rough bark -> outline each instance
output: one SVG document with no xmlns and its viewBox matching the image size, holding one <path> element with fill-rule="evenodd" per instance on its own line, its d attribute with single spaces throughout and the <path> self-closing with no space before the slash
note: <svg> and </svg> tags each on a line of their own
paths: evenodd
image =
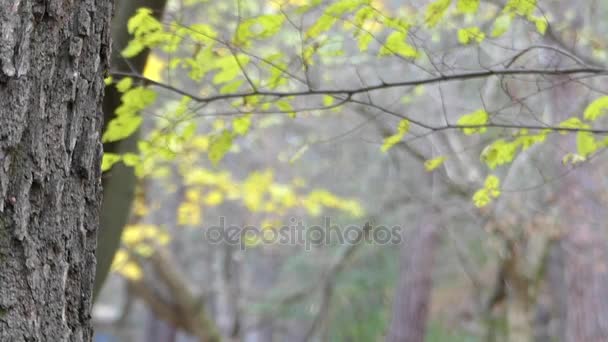
<svg viewBox="0 0 608 342">
<path fill-rule="evenodd" d="M 104 196 L 100 221 L 100 229 L 98 237 L 97 265 L 94 292 L 96 298 L 108 274 L 115 253 L 119 245 L 122 231 L 128 220 L 136 186 L 136 180 L 133 169 L 118 162 L 103 178 Z M 152 9 L 157 18 L 161 18 L 167 0 L 130 0 L 117 3 L 116 13 L 112 23 L 113 51 L 111 57 L 111 63 L 113 70 L 141 73 L 143 71 L 149 50 L 144 51 L 135 57 L 127 60 L 120 55 L 120 51 L 126 46 L 130 38 L 127 28 L 127 20 L 141 7 L 147 7 Z M 104 119 L 106 124 L 113 118 L 115 110 L 120 104 L 120 95 L 114 87 L 107 87 L 103 103 Z M 136 152 L 136 144 L 139 137 L 139 130 L 130 137 L 121 141 L 104 145 L 104 151 L 114 153 Z"/>
<path fill-rule="evenodd" d="M 404 241 L 400 262 L 400 273 L 394 299 L 392 319 L 386 340 L 388 342 L 420 342 L 424 341 L 429 306 L 432 286 L 432 272 L 434 261 L 434 254 L 439 242 L 439 230 L 433 223 L 431 212 L 424 214 L 420 226 Z"/>
<path fill-rule="evenodd" d="M 0 341 L 91 341 L 92 333 L 90 314 L 95 264 L 95 252 L 101 189 L 100 165 L 102 153 L 100 134 L 102 124 L 101 101 L 104 89 L 103 78 L 107 68 L 110 50 L 109 24 L 112 12 L 112 0 L 0 0 Z"/>
</svg>

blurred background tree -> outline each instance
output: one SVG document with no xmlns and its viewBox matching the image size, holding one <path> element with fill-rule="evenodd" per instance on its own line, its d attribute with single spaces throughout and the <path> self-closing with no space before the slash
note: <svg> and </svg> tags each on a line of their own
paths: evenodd
<svg viewBox="0 0 608 342">
<path fill-rule="evenodd" d="M 510 0 L 506 1 L 447 0 L 402 2 L 351 0 L 317 1 L 176 1 L 119 5 L 117 10 L 113 70 L 106 80 L 109 89 L 104 158 L 106 197 L 99 243 L 98 283 L 100 287 L 113 259 L 112 273 L 98 299 L 94 316 L 98 323 L 98 338 L 111 335 L 116 341 L 292 341 L 365 341 L 386 339 L 390 341 L 603 341 L 608 339 L 606 240 L 603 225 L 605 124 L 605 25 L 606 5 L 596 1 L 581 6 L 565 1 Z M 283 225 L 332 226 L 343 232 L 352 224 L 375 242 L 341 243 L 335 239 L 307 248 L 306 243 L 267 243 L 259 236 L 241 235 L 237 244 L 210 239 L 209 231 L 223 222 L 227 226 L 256 226 L 259 231 L 277 235 Z M 379 244 L 374 234 L 382 226 L 400 228 L 397 240 Z"/>
</svg>

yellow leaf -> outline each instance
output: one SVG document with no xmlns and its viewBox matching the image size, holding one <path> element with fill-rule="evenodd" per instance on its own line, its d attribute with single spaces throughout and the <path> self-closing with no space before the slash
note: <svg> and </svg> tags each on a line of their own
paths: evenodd
<svg viewBox="0 0 608 342">
<path fill-rule="evenodd" d="M 587 107 L 584 112 L 584 119 L 586 120 L 593 121 L 600 117 L 604 115 L 608 112 L 608 96 L 603 96 L 596 99 L 590 103 Z"/>
<path fill-rule="evenodd" d="M 166 67 L 167 63 L 157 55 L 152 52 L 148 57 L 146 61 L 145 67 L 143 72 L 143 76 L 154 81 L 161 82 L 162 80 L 162 75 L 163 71 Z"/>
<path fill-rule="evenodd" d="M 446 159 L 446 157 L 445 156 L 441 156 L 436 158 L 428 160 L 424 162 L 424 166 L 426 170 L 426 171 L 431 172 L 436 169 L 443 164 Z"/>
<path fill-rule="evenodd" d="M 396 144 L 400 142 L 408 131 L 410 127 L 410 123 L 408 119 L 404 119 L 399 122 L 398 126 L 397 131 L 394 135 L 385 138 L 381 149 L 382 152 L 386 152 Z"/>
<path fill-rule="evenodd" d="M 195 226 L 200 224 L 201 220 L 201 211 L 199 205 L 195 203 L 187 202 L 183 202 L 178 208 L 178 224 L 180 225 Z"/>
<path fill-rule="evenodd" d="M 485 33 L 481 31 L 478 27 L 470 27 L 468 28 L 459 29 L 458 32 L 458 39 L 460 43 L 464 45 L 468 44 L 472 41 L 476 41 L 477 43 L 481 43 L 485 38 Z"/>
<path fill-rule="evenodd" d="M 130 261 L 126 263 L 119 269 L 119 273 L 123 275 L 127 279 L 135 281 L 140 280 L 143 276 L 143 272 L 140 266 L 134 262 Z"/>
<path fill-rule="evenodd" d="M 426 10 L 425 15 L 425 21 L 428 26 L 432 27 L 436 26 L 441 19 L 442 19 L 451 3 L 451 0 L 437 0 L 429 5 Z"/>
<path fill-rule="evenodd" d="M 464 115 L 457 121 L 457 124 L 461 126 L 482 126 L 488 123 L 489 117 L 488 113 L 484 110 L 478 110 L 472 113 Z M 463 131 L 465 135 L 471 135 L 475 133 L 482 133 L 486 132 L 487 128 L 485 127 L 464 127 Z"/>
<path fill-rule="evenodd" d="M 498 189 L 500 185 L 500 179 L 494 175 L 489 175 L 486 179 L 484 185 L 486 189 Z"/>
<path fill-rule="evenodd" d="M 211 206 L 216 206 L 222 203 L 223 201 L 223 194 L 219 191 L 216 190 L 209 193 L 207 195 L 204 200 L 204 204 Z"/>
<path fill-rule="evenodd" d="M 469 13 L 473 14 L 477 12 L 479 5 L 479 0 L 458 0 L 457 5 L 457 10 L 462 13 Z"/>
</svg>

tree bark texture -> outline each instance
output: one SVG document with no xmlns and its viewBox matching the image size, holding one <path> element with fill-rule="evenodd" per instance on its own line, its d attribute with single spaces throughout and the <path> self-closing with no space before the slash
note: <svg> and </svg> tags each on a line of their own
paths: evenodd
<svg viewBox="0 0 608 342">
<path fill-rule="evenodd" d="M 101 196 L 101 179 L 100 166 L 102 154 L 100 139 L 102 120 L 101 104 L 104 88 L 103 78 L 108 66 L 110 51 L 110 37 L 109 24 L 112 13 L 112 0 L 0 0 L 0 341 L 91 341 L 92 331 L 90 315 L 95 265 L 96 237 Z"/>
</svg>

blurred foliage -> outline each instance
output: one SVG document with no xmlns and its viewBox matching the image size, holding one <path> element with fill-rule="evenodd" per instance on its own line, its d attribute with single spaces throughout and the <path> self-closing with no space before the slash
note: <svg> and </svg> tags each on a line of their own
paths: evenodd
<svg viewBox="0 0 608 342">
<path fill-rule="evenodd" d="M 265 135 L 267 130 L 286 120 L 302 121 L 340 112 L 358 94 L 391 89 L 384 82 L 358 93 L 351 90 L 318 87 L 319 80 L 308 79 L 312 67 L 377 62 L 394 59 L 429 67 L 432 54 L 421 47 L 419 35 L 427 34 L 432 43 L 451 38 L 459 48 L 475 48 L 499 39 L 519 24 L 532 27 L 527 33 L 541 36 L 547 34 L 550 16 L 540 10 L 536 0 L 509 0 L 503 5 L 475 0 L 436 0 L 419 9 L 405 4 L 395 10 L 381 0 L 295 0 L 216 2 L 205 0 L 182 1 L 186 7 L 204 4 L 208 14 L 205 21 L 188 25 L 173 16 L 162 22 L 156 20 L 149 9 L 142 8 L 127 23 L 133 38 L 121 53 L 127 59 L 148 48 L 153 49 L 143 75 L 114 74 L 105 80 L 122 93 L 122 103 L 103 136 L 105 142 L 119 141 L 129 136 L 145 123 L 141 116 L 151 113 L 161 115 L 138 143 L 139 153 L 105 154 L 102 169 L 108 172 L 118 162 L 133 167 L 140 181 L 167 181 L 169 192 L 179 194 L 180 201 L 176 209 L 176 225 L 182 228 L 199 228 L 204 226 L 206 211 L 222 205 L 235 205 L 251 214 L 256 223 L 265 229 L 275 229 L 290 214 L 299 212 L 314 218 L 331 209 L 349 217 L 359 218 L 367 214 L 358 200 L 337 195 L 323 188 L 310 187 L 302 178 L 284 179 L 272 168 L 263 168 L 242 174 L 225 164 L 242 153 L 265 153 L 249 143 L 248 137 Z M 503 193 L 501 168 L 510 166 L 521 152 L 547 142 L 550 135 L 569 134 L 576 136 L 576 151 L 563 151 L 563 164 L 576 164 L 586 161 L 608 145 L 608 140 L 593 132 L 594 122 L 606 114 L 608 106 L 607 96 L 591 98 L 583 114 L 570 113 L 571 117 L 547 127 L 500 124 L 489 109 L 478 107 L 462 111 L 455 123 L 445 122 L 445 126 L 428 126 L 406 114 L 395 114 L 400 118 L 381 141 L 378 153 L 395 154 L 396 146 L 437 131 L 452 129 L 469 139 L 479 139 L 483 147 L 479 156 L 486 172 L 477 184 L 484 184 L 472 194 L 472 204 L 479 208 L 489 205 Z M 386 332 L 394 273 L 397 256 L 390 254 L 391 260 L 369 262 L 364 271 L 339 275 L 335 285 L 340 295 L 335 298 L 329 315 L 339 328 L 326 332 L 334 340 L 376 340 Z M 138 223 L 127 226 L 123 239 L 123 247 L 116 255 L 113 269 L 129 279 L 141 280 L 143 272 L 137 261 L 169 243 L 168 227 Z M 427 341 L 477 341 L 477 337 L 431 322 L 427 335 Z M 401 93 L 401 103 L 416 111 L 416 97 L 429 96 L 422 82 L 411 84 L 413 91 Z M 448 163 L 450 156 L 437 153 L 422 161 L 427 172 L 435 172 Z M 286 317 L 312 318 L 310 304 L 301 303 L 284 308 Z M 304 142 L 286 160 L 293 164 L 310 151 L 311 142 Z M 143 217 L 154 206 L 139 195 L 134 216 Z M 476 240 L 469 251 L 485 261 L 482 243 Z M 596 39 L 590 32 L 581 32 L 582 40 L 591 46 Z M 247 240 L 248 247 L 256 247 L 261 241 Z M 200 114 L 202 108 L 209 108 L 210 114 Z M 440 74 L 435 81 L 443 81 L 446 75 Z M 413 81 L 406 74 L 401 81 Z M 603 49 L 599 48 L 594 51 L 600 56 Z M 427 129 L 421 135 L 415 129 Z"/>
</svg>

